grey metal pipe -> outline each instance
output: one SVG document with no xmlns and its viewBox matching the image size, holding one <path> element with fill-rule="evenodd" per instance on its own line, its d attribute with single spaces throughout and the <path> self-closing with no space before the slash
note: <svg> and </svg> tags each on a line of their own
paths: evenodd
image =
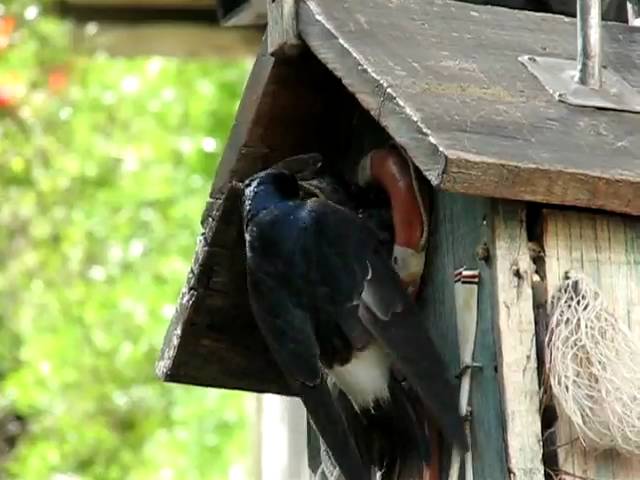
<svg viewBox="0 0 640 480">
<path fill-rule="evenodd" d="M 585 86 L 596 89 L 600 88 L 602 84 L 602 49 L 601 0 L 577 0 L 577 37 L 578 45 L 576 82 Z"/>
</svg>

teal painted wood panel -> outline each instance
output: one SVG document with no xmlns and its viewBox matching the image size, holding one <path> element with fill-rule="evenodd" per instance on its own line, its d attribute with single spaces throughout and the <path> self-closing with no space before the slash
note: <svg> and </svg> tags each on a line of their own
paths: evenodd
<svg viewBox="0 0 640 480">
<path fill-rule="evenodd" d="M 473 454 L 474 480 L 499 480 L 508 478 L 504 436 L 504 424 L 497 370 L 496 350 L 494 330 L 496 287 L 491 257 L 487 263 L 476 258 L 476 250 L 485 243 L 490 249 L 493 244 L 492 212 L 493 201 L 489 199 L 444 192 L 434 194 L 434 200 L 424 286 L 420 301 L 422 307 L 443 354 L 449 363 L 451 375 L 455 375 L 459 369 L 459 365 L 454 296 L 453 270 L 463 266 L 480 269 L 478 321 L 474 359 L 483 365 L 482 369 L 473 371 L 471 393 Z M 447 450 L 443 458 L 442 478 L 446 478 L 450 454 Z"/>
</svg>

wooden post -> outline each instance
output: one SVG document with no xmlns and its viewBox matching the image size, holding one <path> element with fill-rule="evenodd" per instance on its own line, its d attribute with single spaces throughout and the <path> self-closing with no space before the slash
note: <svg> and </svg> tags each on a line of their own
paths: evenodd
<svg viewBox="0 0 640 480">
<path fill-rule="evenodd" d="M 302 47 L 302 43 L 298 34 L 297 15 L 297 0 L 267 0 L 267 4 L 268 24 L 267 28 L 268 48 L 269 53 L 274 56 L 290 56 L 299 53 Z"/>
<path fill-rule="evenodd" d="M 303 479 L 309 477 L 309 470 L 307 462 L 307 446 L 306 413 L 304 407 L 299 399 L 269 394 L 265 394 L 260 397 L 261 409 L 260 430 L 261 440 L 260 479 L 265 480 L 280 480 Z"/>
<path fill-rule="evenodd" d="M 497 368 L 504 412 L 506 453 L 510 478 L 521 480 L 542 480 L 544 476 L 540 413 L 539 408 L 540 391 L 538 381 L 532 289 L 532 275 L 534 268 L 529 253 L 524 204 L 502 201 L 497 203 L 493 219 L 495 240 L 495 263 L 496 313 L 494 327 L 497 340 Z"/>
</svg>

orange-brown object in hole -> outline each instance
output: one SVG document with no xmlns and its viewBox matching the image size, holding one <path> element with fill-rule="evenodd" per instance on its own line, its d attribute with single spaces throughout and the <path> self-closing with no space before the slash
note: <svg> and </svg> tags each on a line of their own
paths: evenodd
<svg viewBox="0 0 640 480">
<path fill-rule="evenodd" d="M 395 236 L 395 244 L 418 251 L 420 250 L 425 227 L 422 210 L 420 206 L 419 193 L 415 191 L 409 164 L 395 149 L 377 149 L 370 152 L 370 159 L 371 177 L 383 187 L 390 197 Z"/>
<path fill-rule="evenodd" d="M 421 206 L 420 193 L 416 191 L 416 187 L 413 182 L 409 161 L 401 156 L 395 149 L 378 149 L 370 152 L 369 157 L 371 177 L 384 188 L 390 198 L 396 245 L 420 252 L 424 247 L 423 239 L 426 227 L 423 215 L 424 210 Z M 423 480 L 440 480 L 439 462 L 440 450 L 438 432 L 433 421 L 427 419 L 427 426 L 430 441 L 431 457 L 431 463 L 423 473 Z M 403 279 L 403 282 L 415 300 L 417 294 L 416 279 Z"/>
</svg>

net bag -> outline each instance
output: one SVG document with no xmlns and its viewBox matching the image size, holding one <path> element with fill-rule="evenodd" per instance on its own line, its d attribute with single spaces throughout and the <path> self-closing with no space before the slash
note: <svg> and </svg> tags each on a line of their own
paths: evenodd
<svg viewBox="0 0 640 480">
<path fill-rule="evenodd" d="M 549 324 L 545 341 L 546 349 L 547 380 L 556 404 L 571 420 L 581 441 L 587 448 L 595 450 L 614 449 L 626 455 L 640 454 L 640 342 L 632 333 L 625 321 L 615 317 L 608 308 L 600 292 L 587 277 L 579 273 L 569 271 L 551 299 Z"/>
</svg>

